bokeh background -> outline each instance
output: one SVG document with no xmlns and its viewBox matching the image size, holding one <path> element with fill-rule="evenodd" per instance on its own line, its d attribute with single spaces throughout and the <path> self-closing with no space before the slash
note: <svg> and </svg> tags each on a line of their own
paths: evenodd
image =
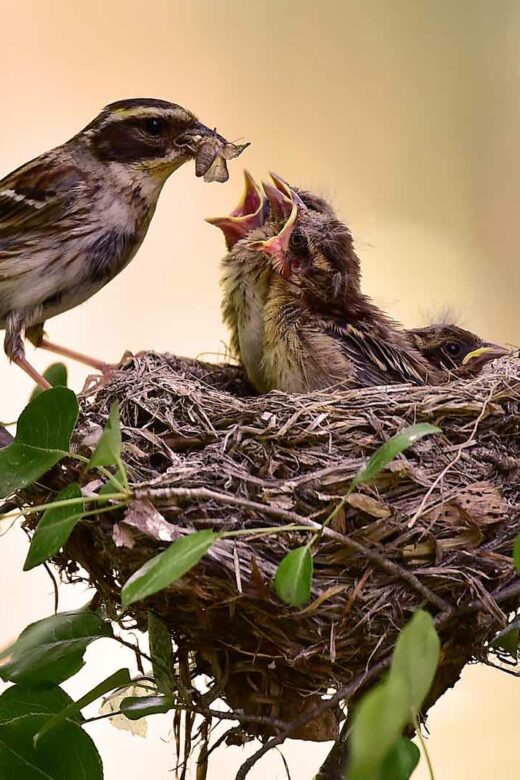
<svg viewBox="0 0 520 780">
<path fill-rule="evenodd" d="M 4 173 L 71 136 L 111 100 L 137 96 L 161 97 L 183 104 L 232 139 L 250 139 L 254 144 L 232 168 L 228 185 L 203 185 L 189 165 L 174 175 L 165 188 L 146 241 L 131 266 L 91 301 L 49 323 L 51 338 L 113 362 L 127 349 L 154 348 L 191 356 L 221 353 L 227 336 L 220 320 L 219 259 L 223 252 L 222 236 L 202 218 L 229 212 L 240 196 L 242 162 L 258 177 L 273 169 L 292 181 L 330 197 L 352 229 L 363 263 L 365 290 L 407 325 L 427 322 L 449 307 L 461 323 L 491 339 L 513 344 L 520 342 L 518 235 L 520 190 L 520 0 L 307 0 L 151 0 L 88 0 L 0 0 L 2 22 L 0 32 L 0 171 Z M 517 680 L 489 669 L 472 666 L 430 714 L 428 743 L 437 777 L 446 780 L 515 776 L 520 686 Z M 52 612 L 51 582 L 41 571 L 21 573 L 28 542 L 18 529 L 0 539 L 0 646 L 11 640 L 29 622 Z M 168 718 L 155 717 L 147 741 L 115 730 L 105 720 L 89 728 L 104 758 L 107 780 L 172 777 L 174 750 Z M 0 356 L 0 419 L 16 418 L 31 390 L 29 379 Z M 88 651 L 89 667 L 68 688 L 79 694 L 109 673 L 108 659 L 121 666 L 125 659 L 122 652 L 100 642 Z M 309 780 L 328 747 L 292 742 L 283 749 L 295 778 Z M 231 778 L 247 752 L 233 747 L 215 757 L 210 780 Z M 273 753 L 251 775 L 252 779 L 285 777 L 280 757 Z M 84 604 L 88 593 L 63 588 L 61 609 Z M 72 386 L 79 390 L 87 372 L 71 365 Z M 41 370 L 52 360 L 28 350 Z M 424 762 L 413 778 L 427 778 Z"/>
</svg>

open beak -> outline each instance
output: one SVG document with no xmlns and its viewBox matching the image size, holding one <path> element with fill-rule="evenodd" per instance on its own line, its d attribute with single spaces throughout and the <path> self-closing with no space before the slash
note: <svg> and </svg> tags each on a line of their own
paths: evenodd
<svg viewBox="0 0 520 780">
<path fill-rule="evenodd" d="M 264 208 L 266 201 L 263 191 L 248 171 L 244 170 L 245 185 L 243 194 L 237 207 L 226 217 L 206 218 L 207 222 L 220 228 L 224 233 L 227 249 L 231 250 L 236 242 L 245 237 L 253 230 L 263 224 L 265 219 Z"/>
<path fill-rule="evenodd" d="M 262 182 L 262 185 L 271 209 L 272 216 L 277 220 L 284 220 L 288 219 L 292 211 L 293 206 L 293 202 L 290 196 L 285 194 L 268 183 Z"/>
<path fill-rule="evenodd" d="M 289 244 L 292 232 L 295 226 L 298 210 L 296 203 L 293 203 L 290 214 L 283 227 L 278 234 L 265 241 L 255 241 L 249 243 L 249 247 L 260 251 L 269 256 L 274 270 L 286 279 L 290 277 L 289 248 Z"/>
<path fill-rule="evenodd" d="M 270 172 L 270 176 L 278 191 L 282 193 L 300 208 L 303 209 L 307 208 L 305 204 L 295 190 L 280 176 L 274 172 Z"/>
<path fill-rule="evenodd" d="M 474 350 L 466 355 L 461 364 L 471 369 L 480 370 L 484 365 L 493 360 L 510 354 L 510 350 L 499 345 L 493 344 L 489 344 Z"/>
</svg>

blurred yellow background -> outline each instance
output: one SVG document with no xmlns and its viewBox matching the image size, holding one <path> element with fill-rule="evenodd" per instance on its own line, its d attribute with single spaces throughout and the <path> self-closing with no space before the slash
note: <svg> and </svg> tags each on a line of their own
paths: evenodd
<svg viewBox="0 0 520 780">
<path fill-rule="evenodd" d="M 0 173 L 6 174 L 20 164 L 72 136 L 109 101 L 134 96 L 161 97 L 184 105 L 231 139 L 252 140 L 253 146 L 231 165 L 231 180 L 226 186 L 202 184 L 188 165 L 168 181 L 144 246 L 128 269 L 90 302 L 48 323 L 51 339 L 113 361 L 127 349 L 153 348 L 188 355 L 221 352 L 226 335 L 220 319 L 218 282 L 222 235 L 202 221 L 204 216 L 227 213 L 240 198 L 242 163 L 258 177 L 273 169 L 291 181 L 328 195 L 351 227 L 363 262 L 365 290 L 407 325 L 426 322 L 449 306 L 463 324 L 496 341 L 520 343 L 518 220 L 520 177 L 520 2 L 516 0 L 298 0 L 153 0 L 91 0 L 84 2 L 65 0 L 1 0 L 0 90 L 3 106 L 0 125 Z M 519 682 L 492 670 L 472 667 L 431 713 L 429 745 L 438 780 L 515 776 L 514 741 L 518 725 Z M 21 573 L 27 545 L 23 532 L 13 531 L 1 540 L 0 646 L 6 644 L 30 621 L 52 612 L 51 583 L 41 571 Z M 171 777 L 174 755 L 168 718 L 155 718 L 147 741 L 117 731 L 104 722 L 89 727 L 105 761 L 106 780 Z M 30 380 L 0 356 L 0 419 L 15 418 L 31 391 Z M 326 747 L 293 742 L 284 749 L 294 778 L 310 780 L 326 751 Z M 107 675 L 108 654 L 121 666 L 123 653 L 101 643 L 89 650 L 90 668 L 68 687 L 77 694 Z M 216 755 L 210 780 L 230 780 L 246 753 L 233 747 Z M 273 753 L 251 775 L 251 780 L 285 778 L 280 757 Z M 61 609 L 84 603 L 87 594 L 63 588 Z M 87 371 L 71 365 L 72 385 L 79 390 Z M 29 348 L 28 354 L 42 370 L 52 359 Z M 413 778 L 427 778 L 424 761 Z"/>
</svg>

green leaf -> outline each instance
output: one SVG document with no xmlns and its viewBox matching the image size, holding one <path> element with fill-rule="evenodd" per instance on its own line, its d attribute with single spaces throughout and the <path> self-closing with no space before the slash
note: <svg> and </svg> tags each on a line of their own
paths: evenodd
<svg viewBox="0 0 520 780">
<path fill-rule="evenodd" d="M 430 614 L 422 610 L 418 610 L 407 625 L 401 631 L 394 650 L 389 676 L 398 678 L 406 693 L 409 717 L 409 723 L 416 717 L 433 681 L 438 664 L 440 649 L 440 641 Z"/>
<path fill-rule="evenodd" d="M 41 564 L 57 552 L 67 541 L 75 525 L 81 520 L 85 505 L 81 502 L 76 505 L 66 506 L 47 509 L 40 520 L 34 533 L 24 566 L 24 572 Z M 72 484 L 65 487 L 55 498 L 55 502 L 71 499 L 81 499 L 81 491 L 79 485 Z"/>
<path fill-rule="evenodd" d="M 398 433 L 392 437 L 377 449 L 363 468 L 361 468 L 354 478 L 350 488 L 351 491 L 360 484 L 372 481 L 378 473 L 382 470 L 398 455 L 424 436 L 442 432 L 440 428 L 431 425 L 427 423 L 421 423 L 409 427 Z"/>
<path fill-rule="evenodd" d="M 420 756 L 420 752 L 418 748 L 412 741 L 405 737 L 400 737 L 394 744 L 383 760 L 380 776 L 380 780 L 408 780 L 419 762 Z"/>
<path fill-rule="evenodd" d="M 33 743 L 34 736 L 45 723 L 47 715 L 26 715 L 0 724 L 0 777 L 15 780 L 97 780 L 103 780 L 103 771 L 100 757 L 92 740 L 76 723 L 68 721 L 63 723 L 36 749 Z"/>
<path fill-rule="evenodd" d="M 35 747 L 47 733 L 61 724 L 66 720 L 77 717 L 81 710 L 88 705 L 108 692 L 131 684 L 131 677 L 128 668 L 122 668 L 101 682 L 78 700 L 71 703 L 62 710 L 49 719 L 36 734 L 34 738 Z"/>
<path fill-rule="evenodd" d="M 149 611 L 148 616 L 148 630 L 149 646 L 152 663 L 153 674 L 155 682 L 159 691 L 164 694 L 171 694 L 177 687 L 173 671 L 174 665 L 174 660 L 171 635 L 165 623 L 153 613 Z"/>
<path fill-rule="evenodd" d="M 517 573 L 520 573 L 520 535 L 518 535 L 515 540 L 513 550 L 513 557 L 515 569 Z"/>
<path fill-rule="evenodd" d="M 439 657 L 440 642 L 430 615 L 424 611 L 418 611 L 400 633 L 393 654 L 389 675 L 385 681 L 362 697 L 355 711 L 351 740 L 351 765 L 347 780 L 387 780 L 394 779 L 394 775 L 380 775 L 386 761 L 404 760 L 403 751 L 412 749 L 395 747 L 405 725 L 413 723 L 433 681 Z M 387 757 L 393 749 L 397 751 L 397 757 Z M 401 780 L 401 776 L 396 774 L 396 780 Z"/>
<path fill-rule="evenodd" d="M 511 622 L 504 630 L 498 633 L 491 643 L 492 647 L 501 650 L 517 660 L 518 654 L 520 633 L 520 629 L 518 623 L 518 618 Z"/>
<path fill-rule="evenodd" d="M 56 686 L 40 689 L 36 689 L 13 685 L 6 690 L 0 697 L 0 723 L 28 714 L 35 715 L 54 715 L 74 702 L 64 690 Z M 72 719 L 78 722 L 83 721 L 80 714 Z"/>
<path fill-rule="evenodd" d="M 51 468 L 68 454 L 72 432 L 76 423 L 79 409 L 75 394 L 67 388 L 58 387 L 43 392 L 30 402 L 19 417 L 15 440 L 8 446 L 0 451 L 0 498 L 5 497 L 16 490 L 31 484 L 42 476 Z"/>
<path fill-rule="evenodd" d="M 83 657 L 86 647 L 93 641 L 101 637 L 112 636 L 111 625 L 94 612 L 85 610 L 81 611 L 60 613 L 36 622 L 27 627 L 12 646 L 0 654 L 0 661 L 5 660 L 0 667 L 0 678 L 33 687 L 56 684 L 76 674 L 84 665 Z"/>
<path fill-rule="evenodd" d="M 351 761 L 347 776 L 349 780 L 380 780 L 380 769 L 385 758 L 400 736 L 407 719 L 406 693 L 400 681 L 389 677 L 385 682 L 372 689 L 362 697 L 355 710 L 351 738 Z"/>
<path fill-rule="evenodd" d="M 293 606 L 300 606 L 308 602 L 311 594 L 313 571 L 313 559 L 308 545 L 295 549 L 286 554 L 278 566 L 275 576 L 275 590 L 278 598 L 284 602 Z"/>
<path fill-rule="evenodd" d="M 171 710 L 174 704 L 174 700 L 172 696 L 147 696 L 143 697 L 128 697 L 122 700 L 120 708 L 124 715 L 131 720 L 137 720 L 141 718 L 156 714 L 162 714 Z"/>
<path fill-rule="evenodd" d="M 121 462 L 121 432 L 119 416 L 119 405 L 117 401 L 112 405 L 107 422 L 90 461 L 89 468 L 94 468 L 98 466 L 106 466 L 119 465 Z"/>
<path fill-rule="evenodd" d="M 46 380 L 54 387 L 60 386 L 67 387 L 68 385 L 68 375 L 66 366 L 62 363 L 53 363 L 45 371 L 43 375 Z M 43 392 L 42 388 L 36 385 L 31 395 L 30 399 L 31 401 Z"/>
<path fill-rule="evenodd" d="M 165 588 L 185 574 L 196 565 L 211 547 L 218 535 L 210 530 L 201 530 L 181 538 L 172 543 L 165 551 L 150 560 L 129 578 L 122 590 L 122 604 L 125 608 L 134 602 L 145 598 Z"/>
</svg>

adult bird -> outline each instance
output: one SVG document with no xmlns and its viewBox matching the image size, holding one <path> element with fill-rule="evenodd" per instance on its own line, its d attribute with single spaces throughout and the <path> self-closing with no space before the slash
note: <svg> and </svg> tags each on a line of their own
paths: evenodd
<svg viewBox="0 0 520 780">
<path fill-rule="evenodd" d="M 195 158 L 197 174 L 208 180 L 224 181 L 227 177 L 226 160 L 240 153 L 244 147 L 235 146 L 198 121 L 194 114 L 180 106 L 163 100 L 139 98 L 115 102 L 105 107 L 95 119 L 69 141 L 27 163 L 0 181 L 0 329 L 6 330 L 4 345 L 7 356 L 44 388 L 51 386 L 26 359 L 24 348 L 24 336 L 36 346 L 75 359 L 104 372 L 109 368 L 106 363 L 49 342 L 44 333 L 44 321 L 83 303 L 116 276 L 134 257 L 148 230 L 162 187 L 169 176 L 187 160 Z"/>
<path fill-rule="evenodd" d="M 362 292 L 360 262 L 354 250 L 352 237 L 347 227 L 333 215 L 309 209 L 294 192 L 292 213 L 280 231 L 269 239 L 259 241 L 253 238 L 247 242 L 250 249 L 263 253 L 272 269 L 264 312 L 264 329 L 261 365 L 263 383 L 262 390 L 277 389 L 289 392 L 307 392 L 340 384 L 357 387 L 395 383 L 418 384 L 441 381 L 441 372 L 429 363 L 411 343 L 403 329 Z"/>
<path fill-rule="evenodd" d="M 407 330 L 407 334 L 414 347 L 427 359 L 430 364 L 451 374 L 455 377 L 466 377 L 478 375 L 485 365 L 491 361 L 510 353 L 509 349 L 494 343 L 485 341 L 477 335 L 453 323 L 439 322 L 424 327 Z"/>
</svg>

